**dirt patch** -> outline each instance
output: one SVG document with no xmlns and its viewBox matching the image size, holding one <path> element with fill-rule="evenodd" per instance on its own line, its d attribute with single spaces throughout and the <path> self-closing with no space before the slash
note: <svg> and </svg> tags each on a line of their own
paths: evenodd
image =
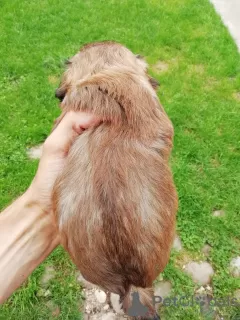
<svg viewBox="0 0 240 320">
<path fill-rule="evenodd" d="M 211 90 L 215 88 L 219 85 L 219 81 L 215 78 L 214 77 L 210 77 L 206 80 L 205 89 L 207 90 Z"/>
<path fill-rule="evenodd" d="M 48 75 L 48 80 L 50 84 L 52 84 L 57 85 L 59 82 L 59 77 L 58 77 L 54 75 L 50 75 L 49 77 Z"/>
<path fill-rule="evenodd" d="M 191 71 L 193 72 L 201 75 L 204 74 L 205 70 L 205 69 L 204 65 L 200 64 L 196 65 L 191 65 L 189 66 Z"/>
<path fill-rule="evenodd" d="M 186 135 L 190 135 L 194 133 L 194 131 L 190 128 L 186 128 L 185 127 L 184 132 Z"/>
<path fill-rule="evenodd" d="M 225 215 L 225 211 L 223 210 L 216 210 L 213 212 L 213 216 L 216 217 L 223 217 Z"/>
<path fill-rule="evenodd" d="M 163 61 L 158 61 L 152 68 L 155 73 L 162 73 L 168 71 L 169 67 L 169 64 Z"/>
<path fill-rule="evenodd" d="M 53 317 L 57 317 L 59 316 L 61 312 L 60 307 L 56 305 L 53 301 L 50 300 L 46 302 L 46 305 L 50 311 Z"/>
<path fill-rule="evenodd" d="M 185 250 L 182 250 L 180 254 L 176 257 L 175 264 L 178 268 L 183 269 L 184 269 L 187 264 L 191 261 L 193 260 L 193 258 L 190 254 L 190 253 Z"/>
<path fill-rule="evenodd" d="M 220 166 L 221 164 L 218 159 L 214 158 L 210 160 L 211 164 L 212 164 L 212 166 L 216 168 Z"/>
<path fill-rule="evenodd" d="M 205 257 L 209 257 L 210 253 L 211 253 L 212 247 L 210 245 L 206 244 L 205 244 L 201 251 L 203 252 L 201 253 L 203 253 Z"/>
<path fill-rule="evenodd" d="M 54 267 L 52 266 L 47 266 L 45 269 L 45 270 L 40 280 L 41 286 L 44 287 L 48 287 L 50 281 L 54 278 L 56 273 Z"/>
<path fill-rule="evenodd" d="M 235 99 L 240 102 L 240 92 L 235 93 L 233 95 L 234 99 Z"/>
</svg>

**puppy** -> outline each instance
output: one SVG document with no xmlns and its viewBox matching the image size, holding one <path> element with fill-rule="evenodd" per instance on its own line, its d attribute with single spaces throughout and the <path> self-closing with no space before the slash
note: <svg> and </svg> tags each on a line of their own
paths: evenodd
<svg viewBox="0 0 240 320">
<path fill-rule="evenodd" d="M 147 63 L 120 44 L 108 41 L 85 45 L 68 63 L 59 88 L 55 94 L 61 101 L 62 115 L 71 110 L 88 111 L 98 116 L 102 121 L 97 127 L 88 129 L 78 137 L 71 148 L 64 168 L 54 187 L 53 198 L 54 210 L 61 236 L 62 243 L 86 280 L 101 287 L 106 290 L 120 295 L 120 300 L 126 313 L 139 319 L 159 319 L 153 307 L 153 282 L 167 264 L 175 231 L 175 222 L 177 207 L 177 196 L 168 162 L 170 152 L 172 148 L 173 126 L 159 102 L 156 92 L 156 81 L 147 75 Z M 138 314 L 139 300 L 133 299 L 137 295 L 146 312 Z"/>
</svg>

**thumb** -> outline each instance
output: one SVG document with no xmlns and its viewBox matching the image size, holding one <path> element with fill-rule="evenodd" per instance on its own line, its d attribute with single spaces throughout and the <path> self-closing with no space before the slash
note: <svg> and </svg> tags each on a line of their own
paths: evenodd
<svg viewBox="0 0 240 320">
<path fill-rule="evenodd" d="M 65 114 L 61 121 L 55 129 L 46 140 L 44 144 L 44 151 L 55 153 L 58 152 L 66 152 L 69 148 L 75 138 L 83 132 L 87 128 L 95 126 L 100 123 L 100 119 L 92 114 L 84 112 L 76 112 L 70 111 Z"/>
</svg>

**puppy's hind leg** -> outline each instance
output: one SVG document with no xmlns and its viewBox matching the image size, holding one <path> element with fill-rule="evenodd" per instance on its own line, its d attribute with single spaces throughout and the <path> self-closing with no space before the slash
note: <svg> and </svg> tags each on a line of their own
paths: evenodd
<svg viewBox="0 0 240 320">
<path fill-rule="evenodd" d="M 90 282 L 85 279 L 81 273 L 79 273 L 77 277 L 77 281 L 81 283 L 79 284 L 81 284 L 83 288 L 90 290 L 90 289 L 97 288 L 97 286 L 96 286 Z"/>
</svg>

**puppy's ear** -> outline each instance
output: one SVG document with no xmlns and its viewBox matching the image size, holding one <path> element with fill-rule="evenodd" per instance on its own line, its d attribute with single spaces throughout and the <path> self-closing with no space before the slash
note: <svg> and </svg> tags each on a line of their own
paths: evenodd
<svg viewBox="0 0 240 320">
<path fill-rule="evenodd" d="M 146 72 L 147 72 L 148 66 L 147 62 L 145 61 L 144 57 L 138 54 L 136 56 L 138 64 L 142 67 L 143 67 Z M 154 90 L 157 91 L 160 85 L 160 84 L 155 78 L 151 77 L 149 77 L 149 81 Z"/>
<path fill-rule="evenodd" d="M 137 62 L 139 65 L 140 66 L 144 69 L 145 72 L 147 72 L 148 66 L 147 62 L 145 61 L 144 57 L 139 54 L 136 55 L 137 61 Z"/>
<path fill-rule="evenodd" d="M 152 77 L 149 77 L 149 81 L 154 90 L 157 91 L 160 85 L 159 81 Z"/>
<path fill-rule="evenodd" d="M 66 90 L 65 89 L 60 87 L 61 88 L 56 89 L 55 93 L 55 97 L 59 99 L 60 101 L 61 102 L 62 102 L 66 94 Z"/>
<path fill-rule="evenodd" d="M 98 116 L 104 121 L 109 121 L 120 124 L 124 118 L 124 113 L 121 107 L 117 101 L 109 94 L 108 85 L 102 86 L 98 82 L 93 83 L 91 80 L 81 81 L 77 84 L 69 89 L 67 94 L 64 100 L 61 105 L 63 111 L 67 112 L 71 110 L 80 111 L 91 112 Z"/>
</svg>

